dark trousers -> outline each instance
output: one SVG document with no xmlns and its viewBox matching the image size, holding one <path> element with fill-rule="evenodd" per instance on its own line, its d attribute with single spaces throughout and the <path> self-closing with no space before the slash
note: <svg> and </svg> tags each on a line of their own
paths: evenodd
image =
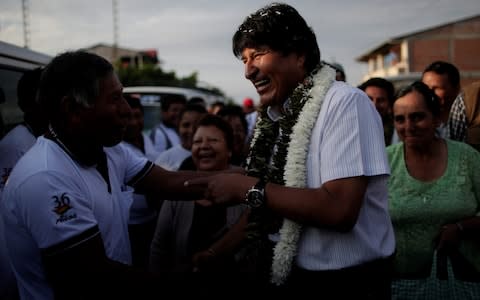
<svg viewBox="0 0 480 300">
<path fill-rule="evenodd" d="M 305 295 L 318 295 L 319 298 L 324 299 L 391 299 L 392 261 L 391 257 L 384 259 L 379 259 L 356 266 L 337 270 L 319 271 L 310 271 L 294 267 L 286 283 L 280 287 L 272 288 L 277 295 L 300 296 L 301 299 Z"/>
<path fill-rule="evenodd" d="M 145 223 L 139 224 L 131 224 L 128 226 L 129 236 L 131 246 L 132 258 L 132 265 L 139 267 L 146 270 L 149 262 L 150 251 L 150 247 L 156 227 L 157 220 L 155 217 L 154 219 Z"/>
</svg>

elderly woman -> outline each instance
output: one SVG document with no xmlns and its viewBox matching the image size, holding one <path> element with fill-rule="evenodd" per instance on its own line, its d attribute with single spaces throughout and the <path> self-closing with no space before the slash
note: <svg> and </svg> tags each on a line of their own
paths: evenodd
<svg viewBox="0 0 480 300">
<path fill-rule="evenodd" d="M 244 237 L 243 230 L 235 230 L 235 226 L 243 211 L 243 207 L 237 205 L 229 207 L 207 205 L 201 201 L 176 203 L 172 201 L 165 201 L 160 212 L 156 230 L 151 248 L 150 269 L 155 272 L 171 271 L 186 274 L 193 271 L 207 271 L 217 273 L 225 271 L 232 271 L 233 256 L 232 252 L 235 247 Z M 199 122 L 193 136 L 192 149 L 192 155 L 193 161 L 198 171 L 219 171 L 229 169 L 233 146 L 233 134 L 230 125 L 218 116 L 209 114 L 203 117 Z M 227 231 L 233 226 L 234 230 Z"/>
<path fill-rule="evenodd" d="M 451 255 L 459 250 L 472 266 L 480 267 L 480 248 L 475 248 L 471 239 L 480 232 L 479 206 L 480 202 L 480 155 L 469 145 L 441 138 L 436 135 L 436 128 L 439 123 L 440 102 L 437 96 L 423 82 L 415 82 L 400 91 L 394 103 L 393 110 L 395 127 L 402 142 L 386 147 L 391 168 L 391 175 L 389 179 L 390 211 L 396 236 L 397 244 L 394 268 L 397 278 L 416 278 L 427 277 L 430 273 L 434 251 Z"/>
</svg>

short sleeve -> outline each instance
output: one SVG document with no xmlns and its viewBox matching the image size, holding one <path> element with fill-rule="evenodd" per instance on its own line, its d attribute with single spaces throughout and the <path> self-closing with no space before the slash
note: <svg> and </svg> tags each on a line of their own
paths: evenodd
<svg viewBox="0 0 480 300">
<path fill-rule="evenodd" d="M 322 108 L 323 128 L 320 147 L 321 167 L 321 176 L 323 182 L 336 179 L 358 176 L 371 176 L 389 174 L 389 170 L 385 147 L 382 123 L 380 117 L 368 98 L 358 91 L 343 89 L 334 93 L 326 104 L 329 105 Z"/>
<path fill-rule="evenodd" d="M 133 185 L 146 175 L 150 171 L 154 164 L 148 160 L 145 156 L 138 154 L 133 151 L 128 147 L 121 143 L 116 146 L 109 149 L 107 154 L 109 155 L 113 165 L 115 168 L 119 168 L 123 167 L 123 170 L 118 172 L 123 172 L 124 183 L 128 183 L 129 185 Z"/>
<path fill-rule="evenodd" d="M 77 182 L 73 181 L 70 176 L 51 171 L 49 172 L 44 172 L 34 175 L 17 189 L 18 194 L 16 198 L 18 200 L 15 214 L 21 214 L 21 216 L 17 216 L 17 220 L 22 220 L 23 224 L 32 235 L 33 238 L 40 248 L 47 248 L 80 234 L 97 225 L 97 221 L 94 216 L 92 207 L 93 202 Z"/>
</svg>

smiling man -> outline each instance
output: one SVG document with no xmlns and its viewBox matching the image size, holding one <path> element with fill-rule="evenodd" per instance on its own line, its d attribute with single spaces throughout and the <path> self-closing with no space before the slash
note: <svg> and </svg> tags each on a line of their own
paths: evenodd
<svg viewBox="0 0 480 300">
<path fill-rule="evenodd" d="M 244 62 L 245 76 L 255 87 L 259 96 L 261 108 L 247 162 L 247 175 L 226 175 L 189 181 L 188 184 L 208 186 L 207 198 L 216 203 L 245 203 L 251 207 L 251 228 L 255 229 L 245 255 L 259 270 L 247 279 L 259 274 L 272 275 L 271 282 L 282 286 L 279 291 L 313 293 L 325 299 L 339 298 L 386 299 L 390 297 L 389 261 L 395 246 L 393 232 L 388 211 L 387 194 L 388 164 L 384 147 L 382 122 L 370 100 L 363 92 L 335 79 L 335 71 L 320 62 L 320 53 L 314 33 L 295 9 L 289 5 L 275 3 L 264 7 L 247 17 L 233 36 L 233 53 Z M 281 230 L 277 225 L 283 222 Z"/>
</svg>

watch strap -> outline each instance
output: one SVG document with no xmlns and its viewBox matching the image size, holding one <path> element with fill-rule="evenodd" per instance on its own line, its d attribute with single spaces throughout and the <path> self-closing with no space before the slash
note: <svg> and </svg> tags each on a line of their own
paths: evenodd
<svg viewBox="0 0 480 300">
<path fill-rule="evenodd" d="M 264 206 L 265 200 L 265 190 L 266 182 L 262 179 L 260 179 L 257 183 L 248 190 L 245 196 L 245 203 L 251 208 L 256 209 L 261 207 Z M 261 194 L 261 198 L 255 198 L 255 195 L 259 196 L 257 195 Z"/>
<path fill-rule="evenodd" d="M 258 182 L 254 185 L 254 188 L 260 190 L 264 191 L 265 190 L 266 182 L 263 178 L 260 178 Z"/>
</svg>

